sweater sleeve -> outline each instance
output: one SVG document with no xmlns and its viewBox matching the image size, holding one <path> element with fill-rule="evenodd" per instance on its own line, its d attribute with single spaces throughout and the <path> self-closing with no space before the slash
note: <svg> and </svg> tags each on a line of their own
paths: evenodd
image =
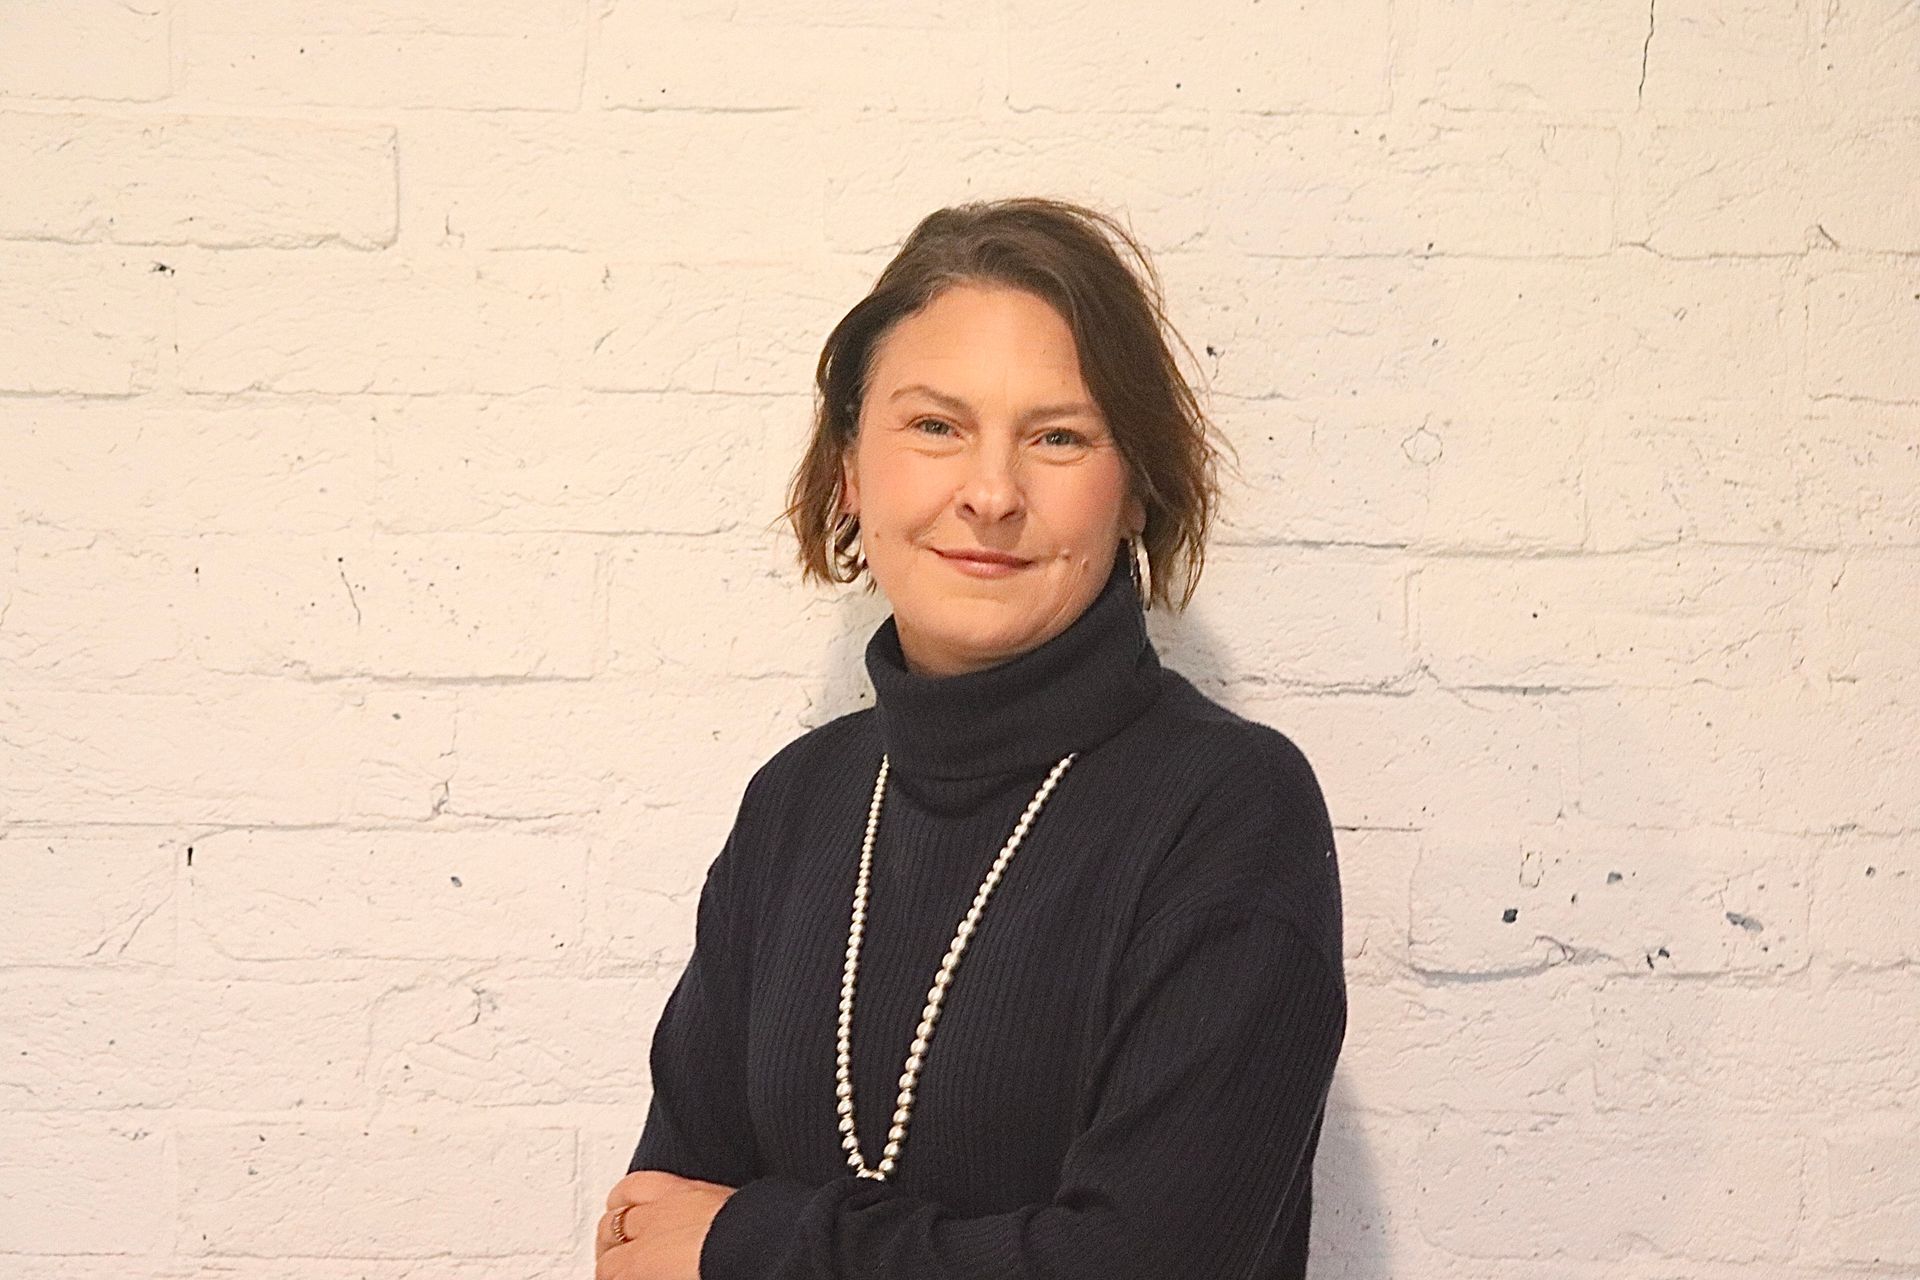
<svg viewBox="0 0 1920 1280">
<path fill-rule="evenodd" d="M 745 1101 L 745 1019 L 749 932 L 738 920 L 743 905 L 734 891 L 734 854 L 739 838 L 738 824 L 707 872 L 697 905 L 695 947 L 656 1024 L 649 1057 L 653 1091 L 642 1132 L 627 1171 L 652 1169 L 737 1187 L 756 1177 L 760 1166 Z"/>
<path fill-rule="evenodd" d="M 986 1216 L 961 1216 L 889 1184 L 847 1175 L 820 1186 L 776 1175 L 749 1181 L 722 1206 L 708 1233 L 699 1269 L 703 1280 L 900 1280 L 910 1277 L 1087 1280 L 1242 1277 L 1292 1219 L 1310 1184 L 1309 1159 L 1347 1021 L 1345 987 L 1340 965 L 1269 901 L 1215 898 L 1156 915 L 1131 940 L 1117 975 L 1091 1116 L 1069 1150 L 1052 1200 Z"/>
</svg>

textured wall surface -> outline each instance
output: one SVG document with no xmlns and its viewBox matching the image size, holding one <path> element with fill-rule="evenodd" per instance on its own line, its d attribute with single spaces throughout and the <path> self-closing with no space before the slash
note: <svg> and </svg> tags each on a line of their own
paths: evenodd
<svg viewBox="0 0 1920 1280">
<path fill-rule="evenodd" d="M 649 1033 L 690 943 L 695 894 L 750 771 L 783 741 L 868 697 L 858 654 L 882 606 L 798 587 L 774 516 L 804 428 L 816 345 L 920 214 L 967 196 L 1046 191 L 1122 211 L 1152 250 L 1240 466 L 1212 564 L 1187 616 L 1153 619 L 1169 663 L 1299 741 L 1319 771 L 1342 843 L 1353 1017 L 1317 1171 L 1316 1275 L 1361 1280 L 1721 1280 L 1920 1277 L 1920 7 L 1912 0 L 808 0 L 0 0 L 0 1272 L 12 1280 L 521 1280 L 591 1274 L 590 1229 L 644 1118 Z"/>
</svg>

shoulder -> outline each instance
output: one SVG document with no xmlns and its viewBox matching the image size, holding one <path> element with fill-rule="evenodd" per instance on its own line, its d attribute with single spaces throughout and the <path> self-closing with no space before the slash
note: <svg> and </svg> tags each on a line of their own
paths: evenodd
<svg viewBox="0 0 1920 1280">
<path fill-rule="evenodd" d="M 1166 689 L 1140 725 L 1140 746 L 1179 766 L 1200 808 L 1240 814 L 1250 825 L 1289 828 L 1329 826 L 1324 794 L 1316 773 L 1302 748 L 1283 730 L 1235 712 L 1203 694 L 1183 676 L 1168 671 Z"/>
<path fill-rule="evenodd" d="M 877 759 L 877 731 L 871 706 L 841 715 L 809 730 L 784 745 L 758 767 L 747 782 L 741 803 L 742 813 L 784 809 L 816 789 L 819 781 L 844 769 L 850 759 L 871 754 Z"/>
<path fill-rule="evenodd" d="M 1158 759 L 1170 783 L 1186 797 L 1180 831 L 1154 871 L 1140 905 L 1144 915 L 1201 912 L 1282 916 L 1337 964 L 1341 949 L 1342 913 L 1335 837 L 1322 785 L 1304 750 L 1283 730 L 1237 713 L 1208 698 L 1183 677 L 1169 671 L 1167 688 L 1139 729 L 1134 746 L 1147 759 Z"/>
</svg>

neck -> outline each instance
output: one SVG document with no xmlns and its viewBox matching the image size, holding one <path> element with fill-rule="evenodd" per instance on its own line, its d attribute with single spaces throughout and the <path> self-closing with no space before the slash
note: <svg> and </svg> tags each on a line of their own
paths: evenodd
<svg viewBox="0 0 1920 1280">
<path fill-rule="evenodd" d="M 897 619 L 890 617 L 874 634 L 867 647 L 867 668 L 874 685 L 879 729 L 892 769 L 929 778 L 979 778 L 1029 771 L 1105 740 L 1144 710 L 1160 690 L 1160 667 L 1124 562 L 1117 557 L 1107 582 L 1093 602 L 1062 631 L 1032 649 L 992 665 L 939 675 L 910 660 L 902 649 Z"/>
</svg>

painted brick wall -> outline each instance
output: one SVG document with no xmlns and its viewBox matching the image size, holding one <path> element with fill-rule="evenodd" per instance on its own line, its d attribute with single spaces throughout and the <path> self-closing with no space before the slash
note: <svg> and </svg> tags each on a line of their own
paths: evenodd
<svg viewBox="0 0 1920 1280">
<path fill-rule="evenodd" d="M 464 0 L 4 0 L 0 34 L 0 1272 L 14 1280 L 520 1280 L 590 1274 L 590 1228 L 645 1115 L 649 1032 L 690 944 L 694 896 L 750 770 L 779 744 L 866 697 L 858 651 L 881 606 L 798 588 L 773 518 L 803 431 L 816 344 L 920 214 L 967 196 L 1047 191 L 1122 210 L 1155 252 L 1241 465 L 1202 594 L 1185 619 L 1154 618 L 1168 661 L 1307 749 L 1341 832 L 1354 1017 L 1318 1170 L 1317 1275 L 1365 1280 L 1723 1280 L 1920 1277 L 1920 96 L 1920 7 L 1911 0 L 1105 0 Z"/>
</svg>

